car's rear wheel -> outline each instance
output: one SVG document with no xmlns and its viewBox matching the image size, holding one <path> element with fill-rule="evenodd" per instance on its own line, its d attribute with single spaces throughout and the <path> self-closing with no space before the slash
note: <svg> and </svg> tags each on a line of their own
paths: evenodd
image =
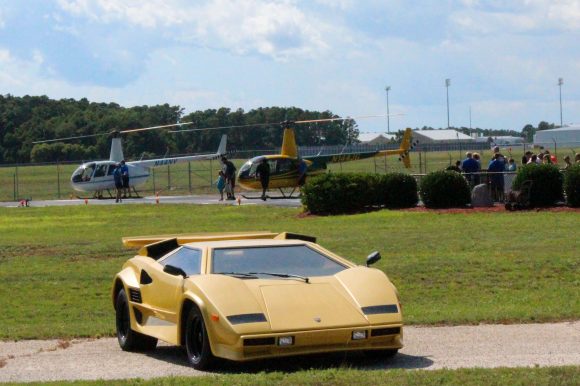
<svg viewBox="0 0 580 386">
<path fill-rule="evenodd" d="M 204 320 L 200 310 L 194 305 L 189 311 L 186 322 L 185 335 L 185 343 L 188 360 L 189 362 L 195 369 L 202 370 L 209 368 L 215 359 L 212 353 Z"/>
<path fill-rule="evenodd" d="M 121 289 L 117 296 L 115 305 L 116 313 L 116 331 L 119 344 L 122 350 L 127 351 L 146 351 L 155 349 L 157 343 L 157 339 L 137 332 L 131 329 L 130 310 L 127 296 L 124 289 Z"/>
</svg>

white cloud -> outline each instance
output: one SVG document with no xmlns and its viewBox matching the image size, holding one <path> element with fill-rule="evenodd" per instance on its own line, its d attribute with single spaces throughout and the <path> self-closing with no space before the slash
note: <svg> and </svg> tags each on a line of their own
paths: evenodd
<svg viewBox="0 0 580 386">
<path fill-rule="evenodd" d="M 59 0 L 59 4 L 63 10 L 77 17 L 83 17 L 95 22 L 108 24 L 117 23 L 126 23 L 141 28 L 158 30 L 164 35 L 185 43 L 228 50 L 237 54 L 259 54 L 283 60 L 295 55 L 302 56 L 315 56 L 329 47 L 327 42 L 334 30 L 330 25 L 301 10 L 295 2 L 287 0 L 268 1 L 264 0 L 218 0 L 201 3 L 193 3 L 182 0 L 152 0 L 148 1 L 132 0 Z"/>
<path fill-rule="evenodd" d="M 451 25 L 458 27 L 461 31 L 476 34 L 489 34 L 524 33 L 551 30 L 576 31 L 580 29 L 580 0 L 524 0 L 496 1 L 483 3 L 475 0 L 465 0 L 461 3 L 466 7 L 453 11 L 450 16 Z"/>
</svg>

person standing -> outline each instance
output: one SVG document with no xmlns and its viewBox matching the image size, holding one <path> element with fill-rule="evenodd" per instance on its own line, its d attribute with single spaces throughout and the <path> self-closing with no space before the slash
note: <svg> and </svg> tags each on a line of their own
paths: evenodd
<svg viewBox="0 0 580 386">
<path fill-rule="evenodd" d="M 567 170 L 571 167 L 572 167 L 571 159 L 569 155 L 566 155 L 564 158 L 565 165 L 564 166 L 563 170 Z"/>
<path fill-rule="evenodd" d="M 493 158 L 490 162 L 488 168 L 491 189 L 493 199 L 497 202 L 502 202 L 504 198 L 504 176 L 505 166 L 504 157 L 500 153 L 496 153 Z"/>
<path fill-rule="evenodd" d="M 307 171 L 308 166 L 306 162 L 302 159 L 299 160 L 298 169 L 298 185 L 300 188 L 304 185 L 306 181 Z"/>
<path fill-rule="evenodd" d="M 129 171 L 128 167 L 125 162 L 125 160 L 122 160 L 120 164 L 123 189 L 123 198 L 127 198 L 127 193 L 128 191 L 129 195 L 131 194 L 129 184 Z"/>
<path fill-rule="evenodd" d="M 461 164 L 461 168 L 464 173 L 467 180 L 472 188 L 479 184 L 479 175 L 474 174 L 480 172 L 480 165 L 477 160 L 473 158 L 473 154 L 470 152 L 466 152 L 466 157 Z"/>
<path fill-rule="evenodd" d="M 262 195 L 261 197 L 265 202 L 266 198 L 266 192 L 268 189 L 271 169 L 269 164 L 267 158 L 264 157 L 261 162 L 258 166 L 256 170 L 256 176 L 260 178 L 262 189 Z"/>
<path fill-rule="evenodd" d="M 226 185 L 224 172 L 220 170 L 218 174 L 218 177 L 216 181 L 216 186 L 220 194 L 220 198 L 219 201 L 223 201 L 224 197 L 223 193 Z"/>
<path fill-rule="evenodd" d="M 236 169 L 235 165 L 224 156 L 222 156 L 221 160 L 223 165 L 223 169 L 226 181 L 229 188 L 229 192 L 226 188 L 227 196 L 227 200 L 235 200 L 235 195 L 234 191 L 235 185 L 235 178 L 236 178 L 235 174 L 237 169 Z"/>
<path fill-rule="evenodd" d="M 122 176 L 121 166 L 120 164 L 116 164 L 113 172 L 113 176 L 116 190 L 116 201 L 114 202 L 118 203 L 121 202 L 121 196 L 123 187 Z"/>
</svg>

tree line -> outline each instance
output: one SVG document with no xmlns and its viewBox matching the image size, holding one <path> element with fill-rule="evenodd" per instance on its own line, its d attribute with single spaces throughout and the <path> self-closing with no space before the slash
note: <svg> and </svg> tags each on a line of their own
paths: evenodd
<svg viewBox="0 0 580 386">
<path fill-rule="evenodd" d="M 186 154 L 215 151 L 222 133 L 228 134 L 228 150 L 273 149 L 281 146 L 283 131 L 279 123 L 288 120 L 307 120 L 339 117 L 330 111 L 311 111 L 293 107 L 264 107 L 250 110 L 222 108 L 195 111 L 186 114 L 184 108 L 167 104 L 150 106 L 123 107 L 115 103 L 101 103 L 91 102 L 86 99 L 51 99 L 46 96 L 29 96 L 17 97 L 9 95 L 0 95 L 0 163 L 16 163 L 72 161 L 108 158 L 112 131 L 179 123 L 193 122 L 181 128 L 211 128 L 229 126 L 245 126 L 240 128 L 172 133 L 168 130 L 155 130 L 123 135 L 123 152 L 128 159 L 145 158 L 167 154 Z M 297 143 L 306 146 L 341 145 L 358 142 L 358 126 L 354 119 L 330 122 L 295 125 Z M 506 135 L 522 136 L 522 132 L 476 128 L 475 131 L 487 136 Z M 527 124 L 522 131 L 529 138 L 537 130 L 555 127 L 542 121 L 537 128 Z M 93 134 L 93 137 L 69 141 L 36 144 L 32 142 Z M 465 133 L 468 128 L 456 128 Z M 402 130 L 398 135 L 402 137 Z"/>
<path fill-rule="evenodd" d="M 271 149 L 281 146 L 283 131 L 279 123 L 286 120 L 307 120 L 339 117 L 330 111 L 309 111 L 294 107 L 267 107 L 245 111 L 241 109 L 233 110 L 224 107 L 185 114 L 183 107 L 166 104 L 150 106 L 123 107 L 115 103 L 94 103 L 84 98 L 80 100 L 68 99 L 54 100 L 44 96 L 32 96 L 16 97 L 9 95 L 0 95 L 0 163 L 52 162 L 57 161 L 100 159 L 107 158 L 110 150 L 111 135 L 112 131 L 179 123 L 193 122 L 180 128 L 184 129 L 235 126 L 245 126 L 232 129 L 193 131 L 173 134 L 168 130 L 155 130 L 123 135 L 123 152 L 128 159 L 167 154 L 186 154 L 216 151 L 222 133 L 228 134 L 228 149 Z M 353 121 L 333 121 L 335 122 L 295 125 L 297 143 L 313 145 L 334 145 L 355 142 L 358 136 L 357 124 Z M 32 142 L 85 135 L 96 135 L 92 137 L 70 141 L 36 144 Z"/>
</svg>

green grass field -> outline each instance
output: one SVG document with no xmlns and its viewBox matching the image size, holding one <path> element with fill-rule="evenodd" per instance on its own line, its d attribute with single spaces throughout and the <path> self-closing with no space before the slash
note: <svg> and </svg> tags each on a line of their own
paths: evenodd
<svg viewBox="0 0 580 386">
<path fill-rule="evenodd" d="M 386 210 L 358 215 L 302 218 L 298 209 L 245 206 L 142 205 L 90 206 L 78 207 L 22 208 L 0 208 L 0 310 L 0 339 L 109 336 L 114 332 L 114 319 L 109 293 L 113 275 L 135 251 L 122 248 L 121 236 L 212 231 L 234 231 L 261 230 L 298 232 L 318 236 L 320 244 L 360 264 L 371 251 L 379 250 L 384 257 L 376 266 L 388 274 L 401 293 L 405 322 L 409 324 L 450 324 L 539 322 L 578 319 L 580 315 L 578 291 L 580 281 L 579 236 L 580 217 L 574 212 L 545 212 L 446 214 Z"/>
<path fill-rule="evenodd" d="M 78 165 L 74 164 L 60 165 L 8 167 L 0 167 L 0 201 L 10 201 L 23 198 L 44 199 L 68 198 L 79 193 L 73 191 L 69 184 L 70 176 Z M 161 167 L 153 169 L 153 173 L 147 182 L 140 190 L 143 194 L 151 195 L 158 191 L 163 195 L 178 195 L 194 193 L 198 194 L 212 192 L 216 192 L 212 184 L 216 180 L 220 165 L 218 161 L 200 161 L 187 164 L 179 164 L 168 167 Z M 371 172 L 375 173 L 402 172 L 417 174 L 443 169 L 456 161 L 464 158 L 465 149 L 446 152 L 411 152 L 412 169 L 405 169 L 395 156 L 381 157 L 342 163 L 330 164 L 328 170 L 332 172 Z M 481 152 L 483 165 L 487 165 L 491 152 Z M 565 154 L 573 154 L 571 149 L 562 149 L 559 153 L 560 159 Z M 515 150 L 513 154 L 519 164 L 521 149 Z M 247 159 L 233 160 L 239 168 Z"/>
<path fill-rule="evenodd" d="M 252 374 L 236 374 L 214 375 L 195 377 L 181 377 L 159 378 L 148 380 L 87 381 L 34 383 L 50 385 L 63 384 L 81 386 L 100 386 L 104 385 L 133 386 L 165 385 L 169 386 L 192 385 L 200 386 L 227 385 L 249 386 L 272 385 L 286 386 L 293 385 L 387 385 L 395 386 L 418 385 L 442 385 L 481 386 L 507 385 L 514 386 L 545 385 L 577 385 L 580 377 L 580 367 L 566 366 L 568 367 L 532 368 L 465 369 L 454 370 L 412 371 L 398 369 L 385 371 L 372 370 L 368 371 L 339 368 L 323 370 L 307 370 L 290 373 L 275 372 Z M 6 385 L 17 385 L 15 382 Z"/>
</svg>

